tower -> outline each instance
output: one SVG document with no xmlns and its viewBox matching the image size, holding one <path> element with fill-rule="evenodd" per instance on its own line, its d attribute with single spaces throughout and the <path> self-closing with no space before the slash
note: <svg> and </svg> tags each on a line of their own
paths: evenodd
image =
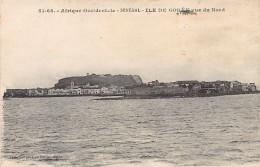
<svg viewBox="0 0 260 167">
<path fill-rule="evenodd" d="M 74 82 L 71 82 L 71 89 L 75 88 L 74 87 Z"/>
</svg>

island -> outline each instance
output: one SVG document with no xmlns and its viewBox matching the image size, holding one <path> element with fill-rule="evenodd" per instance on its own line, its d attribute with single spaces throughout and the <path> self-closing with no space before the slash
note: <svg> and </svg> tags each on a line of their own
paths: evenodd
<svg viewBox="0 0 260 167">
<path fill-rule="evenodd" d="M 105 98 L 100 98 L 97 100 L 110 100 L 133 99 L 169 98 L 198 97 L 220 96 L 223 95 L 246 94 L 254 94 L 259 93 L 255 84 L 256 83 L 244 83 L 237 81 L 225 81 L 219 80 L 210 82 L 204 81 L 191 80 L 167 82 L 167 83 L 156 80 L 147 83 L 143 83 L 141 77 L 137 75 L 123 75 L 99 74 L 101 75 L 87 73 L 86 76 L 68 77 L 60 79 L 53 87 L 49 88 L 16 89 L 7 89 L 4 94 L 4 98 L 22 98 L 27 97 L 31 98 L 42 97 L 60 97 L 83 96 L 94 96 L 107 97 Z"/>
</svg>

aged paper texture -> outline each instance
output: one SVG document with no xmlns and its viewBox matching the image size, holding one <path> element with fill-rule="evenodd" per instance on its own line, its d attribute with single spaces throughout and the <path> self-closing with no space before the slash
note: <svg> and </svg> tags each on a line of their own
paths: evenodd
<svg viewBox="0 0 260 167">
<path fill-rule="evenodd" d="M 124 166 L 143 167 L 208 166 L 260 166 L 260 96 L 256 93 L 260 86 L 260 2 L 255 0 L 87 0 L 1 0 L 0 29 L 1 97 L 6 96 L 1 100 L 1 157 L 0 167 L 53 166 Z M 109 95 L 124 95 L 127 99 L 96 100 L 97 96 L 92 94 Z M 232 87 L 242 88 L 240 93 Z M 75 77 L 65 80 L 59 80 L 67 77 Z M 214 83 L 212 87 L 204 85 Z M 102 78 L 94 80 L 95 76 Z"/>
</svg>

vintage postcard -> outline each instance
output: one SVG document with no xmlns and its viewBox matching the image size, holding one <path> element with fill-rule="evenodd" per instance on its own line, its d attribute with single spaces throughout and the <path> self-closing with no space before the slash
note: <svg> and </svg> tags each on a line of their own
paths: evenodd
<svg viewBox="0 0 260 167">
<path fill-rule="evenodd" d="M 260 167 L 260 1 L 256 0 L 83 0 L 0 0 L 0 35 L 1 99 L 0 122 L 0 167 L 156 167 L 209 166 L 220 167 Z"/>
</svg>

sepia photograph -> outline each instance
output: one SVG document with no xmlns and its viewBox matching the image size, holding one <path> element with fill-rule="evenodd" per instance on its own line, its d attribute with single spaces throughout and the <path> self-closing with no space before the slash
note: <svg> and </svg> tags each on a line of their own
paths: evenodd
<svg viewBox="0 0 260 167">
<path fill-rule="evenodd" d="M 260 1 L 256 0 L 94 0 L 0 0 L 0 81 L 1 85 L 0 134 L 0 167 L 195 167 L 260 167 Z"/>
</svg>

